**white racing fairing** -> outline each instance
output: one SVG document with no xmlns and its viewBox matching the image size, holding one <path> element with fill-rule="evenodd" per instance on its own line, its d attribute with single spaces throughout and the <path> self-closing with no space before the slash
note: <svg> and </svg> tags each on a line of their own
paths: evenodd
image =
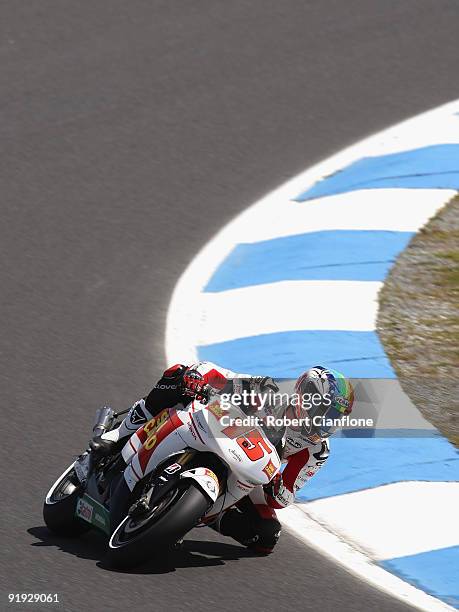
<svg viewBox="0 0 459 612">
<path fill-rule="evenodd" d="M 163 460 L 189 448 L 204 452 L 210 452 L 219 457 L 228 469 L 228 474 L 226 490 L 220 491 L 218 481 L 213 473 L 205 467 L 188 470 L 181 474 L 181 478 L 193 478 L 209 496 L 214 503 L 206 516 L 214 515 L 236 503 L 258 485 L 266 485 L 280 470 L 280 459 L 275 449 L 254 416 L 251 421 L 239 408 L 232 406 L 227 410 L 222 409 L 218 396 L 207 404 L 195 400 L 187 410 L 165 409 L 133 434 L 123 449 L 122 455 L 127 464 L 124 475 L 131 492 L 137 483 L 156 468 Z M 234 424 L 234 419 L 242 419 L 244 424 Z"/>
</svg>

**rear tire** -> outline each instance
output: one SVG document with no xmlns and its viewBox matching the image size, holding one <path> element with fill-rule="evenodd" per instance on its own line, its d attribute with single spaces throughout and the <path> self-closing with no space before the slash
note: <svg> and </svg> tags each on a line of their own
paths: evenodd
<svg viewBox="0 0 459 612">
<path fill-rule="evenodd" d="M 187 479 L 169 491 L 156 507 L 152 515 L 142 524 L 127 516 L 123 519 L 114 531 L 110 540 L 108 558 L 109 563 L 115 567 L 122 568 L 128 568 L 133 567 L 155 557 L 158 551 L 171 547 L 195 526 L 210 507 L 211 502 L 201 490 L 195 486 L 191 480 Z"/>
<path fill-rule="evenodd" d="M 78 499 L 81 493 L 81 486 L 73 470 L 73 468 L 65 472 L 53 486 L 48 494 L 43 507 L 43 517 L 46 525 L 50 531 L 57 535 L 67 537 L 78 537 L 89 530 L 91 526 L 75 516 L 75 512 Z"/>
</svg>

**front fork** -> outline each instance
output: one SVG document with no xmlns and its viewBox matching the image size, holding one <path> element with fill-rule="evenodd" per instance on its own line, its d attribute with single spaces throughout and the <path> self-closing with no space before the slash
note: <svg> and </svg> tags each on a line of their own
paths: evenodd
<svg viewBox="0 0 459 612">
<path fill-rule="evenodd" d="M 177 486 L 179 481 L 183 479 L 193 479 L 209 500 L 212 505 L 222 491 L 226 489 L 227 468 L 213 453 L 204 453 L 189 449 L 183 452 L 168 458 L 164 461 L 150 474 L 138 483 L 132 492 L 128 486 L 125 479 L 121 478 L 110 501 L 110 520 L 112 533 L 121 522 L 128 514 L 137 515 L 150 511 L 172 488 Z"/>
</svg>

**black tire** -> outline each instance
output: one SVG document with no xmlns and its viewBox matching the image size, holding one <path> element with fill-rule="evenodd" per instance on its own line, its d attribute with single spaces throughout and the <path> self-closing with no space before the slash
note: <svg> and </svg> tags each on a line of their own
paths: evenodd
<svg viewBox="0 0 459 612">
<path fill-rule="evenodd" d="M 82 494 L 81 486 L 73 470 L 64 474 L 51 490 L 46 499 L 43 508 L 43 517 L 46 525 L 50 531 L 57 535 L 67 537 L 77 537 L 88 531 L 92 526 L 75 516 L 75 511 L 79 496 Z"/>
<path fill-rule="evenodd" d="M 172 546 L 195 526 L 207 511 L 211 504 L 207 496 L 191 480 L 186 479 L 168 493 L 158 505 L 159 510 L 151 515 L 146 523 L 136 530 L 135 529 L 135 522 L 131 521 L 134 526 L 129 533 L 129 517 L 124 518 L 113 533 L 109 544 L 108 561 L 112 566 L 120 568 L 128 568 L 133 567 L 155 557 L 156 552 Z M 161 503 L 165 503 L 166 507 L 161 510 Z"/>
</svg>

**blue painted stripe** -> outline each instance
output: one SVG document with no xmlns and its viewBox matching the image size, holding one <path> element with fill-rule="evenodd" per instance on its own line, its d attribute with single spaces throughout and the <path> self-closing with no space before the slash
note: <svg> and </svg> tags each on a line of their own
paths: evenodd
<svg viewBox="0 0 459 612">
<path fill-rule="evenodd" d="M 454 482 L 459 480 L 459 452 L 435 430 L 421 439 L 408 432 L 407 437 L 386 437 L 358 438 L 333 436 L 330 440 L 331 458 L 315 476 L 298 492 L 297 497 L 300 501 L 307 501 L 349 493 L 401 481 L 447 481 Z"/>
<path fill-rule="evenodd" d="M 273 376 L 285 378 L 296 377 L 304 370 L 318 363 L 339 369 L 347 376 L 357 378 L 396 378 L 392 368 L 375 332 L 327 331 L 307 331 L 303 330 L 260 335 L 197 347 L 199 358 L 217 363 L 224 363 L 226 367 L 235 371 L 258 373 L 268 373 Z"/>
<path fill-rule="evenodd" d="M 348 192 L 354 190 L 384 188 L 401 188 L 424 189 L 430 188 L 459 189 L 459 144 L 444 144 L 425 147 L 407 151 L 375 157 L 368 157 L 357 161 L 336 173 L 316 183 L 309 189 L 294 199 L 301 201 Z M 371 199 L 367 205 L 371 206 Z"/>
<path fill-rule="evenodd" d="M 459 546 L 455 546 L 383 561 L 379 564 L 386 569 L 398 575 L 406 581 L 449 604 L 449 605 L 459 609 Z"/>
<path fill-rule="evenodd" d="M 217 292 L 225 290 L 286 280 L 339 280 L 382 281 L 397 256 L 407 245 L 413 233 L 409 232 L 352 230 L 338 230 L 307 233 L 248 244 L 238 244 L 215 272 L 204 289 L 207 292 Z"/>
</svg>

